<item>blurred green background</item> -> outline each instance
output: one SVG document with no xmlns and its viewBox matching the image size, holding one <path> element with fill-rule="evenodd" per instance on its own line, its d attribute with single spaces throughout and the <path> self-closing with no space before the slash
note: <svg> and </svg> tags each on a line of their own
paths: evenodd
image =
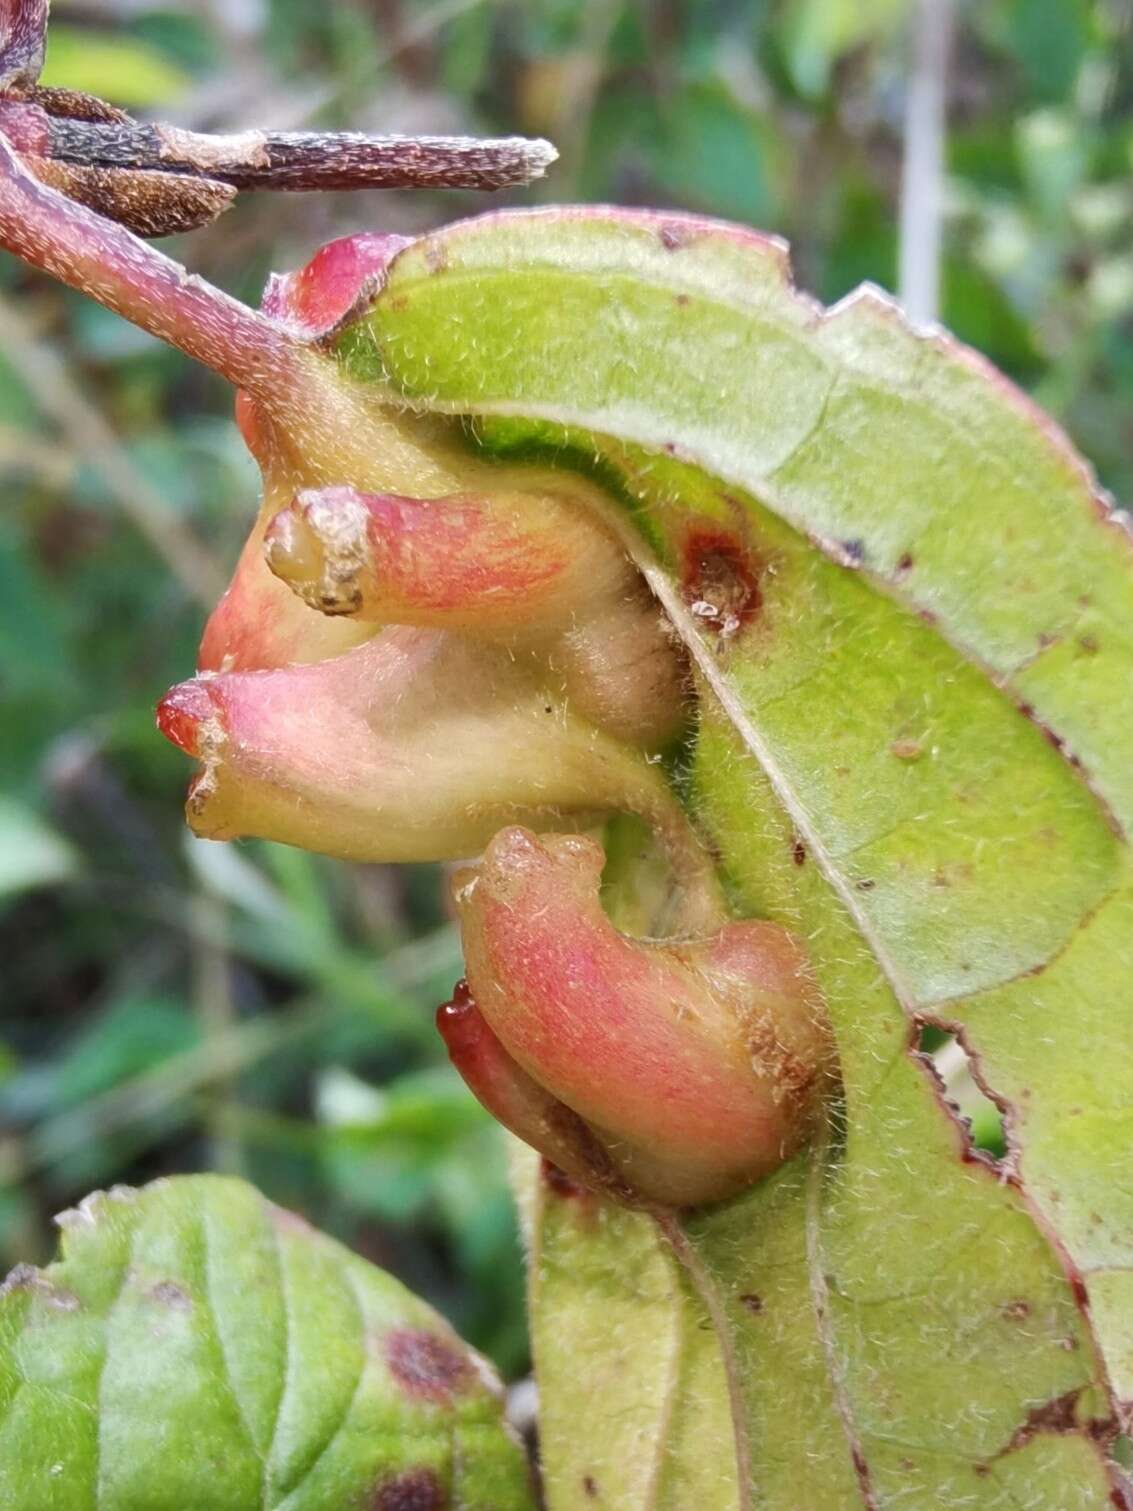
<svg viewBox="0 0 1133 1511">
<path fill-rule="evenodd" d="M 207 603 L 234 560 L 254 507 L 258 477 L 236 434 L 224 385 L 110 315 L 4 259 L 0 263 L 0 1175 L 0 1269 L 51 1251 L 51 1214 L 96 1186 L 206 1168 L 241 1172 L 425 1293 L 512 1376 L 526 1368 L 521 1268 L 499 1137 L 444 1062 L 431 1017 L 461 970 L 438 869 L 344 866 L 268 844 L 214 845 L 190 840 L 180 820 L 188 764 L 154 732 L 152 706 L 168 685 L 189 675 Z M 781 233 L 792 241 L 799 283 L 829 302 L 867 278 L 894 288 L 909 32 L 906 0 L 527 0 L 336 0 L 197 0 L 179 5 L 133 0 L 56 1 L 46 82 L 72 85 L 201 130 L 332 125 L 380 131 L 515 131 L 552 136 L 563 156 L 546 183 L 507 201 L 607 200 L 709 211 Z M 942 318 L 1054 411 L 1120 499 L 1133 498 L 1133 0 L 981 0 L 959 8 L 948 90 Z M 365 227 L 414 232 L 485 207 L 486 195 L 247 196 L 212 228 L 181 239 L 173 251 L 222 287 L 255 302 L 269 268 L 296 266 L 329 237 Z"/>
</svg>

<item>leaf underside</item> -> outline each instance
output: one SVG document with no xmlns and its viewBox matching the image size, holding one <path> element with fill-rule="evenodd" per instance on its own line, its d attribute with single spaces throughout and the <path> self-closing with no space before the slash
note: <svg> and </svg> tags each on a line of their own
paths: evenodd
<svg viewBox="0 0 1133 1511">
<path fill-rule="evenodd" d="M 0 1505 L 30 1511 L 336 1511 L 341 1509 L 521 1511 L 531 1505 L 523 1454 L 502 1429 L 499 1400 L 473 1356 L 437 1315 L 394 1280 L 238 1181 L 206 1176 L 160 1181 L 139 1191 L 118 1187 L 63 1215 L 63 1258 L 43 1271 L 19 1266 L 0 1290 Z"/>
<path fill-rule="evenodd" d="M 542 1182 L 528 1163 L 524 1179 L 551 1505 L 819 1507 L 1097 1507 L 1122 1496 L 1105 1449 L 1133 1393 L 1133 1076 L 1126 1021 L 1133 948 L 1133 892 L 1126 839 L 1133 816 L 1129 712 L 1133 673 L 1133 549 L 1062 436 L 994 371 L 944 335 L 913 333 L 885 297 L 870 289 L 825 312 L 793 290 L 781 244 L 753 233 L 689 218 L 600 210 L 491 215 L 432 234 L 401 252 L 367 314 L 338 334 L 337 354 L 358 377 L 385 383 L 413 407 L 456 416 L 480 452 L 567 467 L 622 529 L 691 651 L 702 696 L 689 785 L 740 908 L 781 921 L 805 937 L 837 1031 L 844 1097 L 820 1146 L 741 1198 L 670 1231 Z M 917 1049 L 924 1024 L 954 1031 L 1006 1119 L 1009 1153 L 998 1165 L 976 1153 Z M 745 585 L 745 613 L 721 635 L 701 613 L 697 571 Z"/>
</svg>

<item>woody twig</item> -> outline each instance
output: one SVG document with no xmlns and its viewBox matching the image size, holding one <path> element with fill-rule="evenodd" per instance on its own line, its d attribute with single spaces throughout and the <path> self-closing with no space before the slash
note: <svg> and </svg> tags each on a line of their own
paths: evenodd
<svg viewBox="0 0 1133 1511">
<path fill-rule="evenodd" d="M 247 132 L 210 136 L 163 123 L 141 122 L 99 97 L 37 84 L 44 58 L 47 11 L 45 0 L 0 0 L 0 129 L 34 175 L 71 198 L 143 236 L 160 236 L 206 224 L 228 208 L 240 190 L 294 191 L 387 188 L 447 188 L 493 190 L 521 186 L 541 177 L 557 155 L 551 144 L 540 139 L 375 135 L 352 132 Z"/>
</svg>

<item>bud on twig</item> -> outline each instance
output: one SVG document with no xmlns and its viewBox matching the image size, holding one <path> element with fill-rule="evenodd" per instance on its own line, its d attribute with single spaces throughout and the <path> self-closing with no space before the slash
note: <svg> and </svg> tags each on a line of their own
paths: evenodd
<svg viewBox="0 0 1133 1511">
<path fill-rule="evenodd" d="M 307 191 L 413 187 L 491 190 L 521 186 L 541 177 L 558 155 L 548 142 L 515 137 L 488 139 L 447 136 L 370 135 L 354 132 L 277 132 L 253 130 L 227 135 L 206 135 L 163 123 L 139 122 L 120 109 L 91 95 L 38 86 L 46 50 L 47 0 L 0 0 L 0 133 L 8 137 L 35 176 L 81 204 L 145 237 L 160 236 L 206 224 L 230 206 L 239 190 Z"/>
</svg>

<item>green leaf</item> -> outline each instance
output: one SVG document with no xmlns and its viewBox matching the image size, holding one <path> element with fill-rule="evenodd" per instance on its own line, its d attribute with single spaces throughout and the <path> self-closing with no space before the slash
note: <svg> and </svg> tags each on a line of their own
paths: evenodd
<svg viewBox="0 0 1133 1511">
<path fill-rule="evenodd" d="M 30 1511 L 187 1511 L 336 1511 L 345 1507 L 463 1507 L 507 1511 L 530 1506 L 524 1459 L 501 1425 L 499 1400 L 483 1362 L 464 1347 L 441 1319 L 392 1279 L 236 1180 L 187 1177 L 89 1196 L 77 1210 L 62 1214 L 63 1256 L 45 1271 L 19 1266 L 0 1291 L 0 1503 Z"/>
<path fill-rule="evenodd" d="M 680 1489 L 730 1400 L 741 1506 L 1109 1506 L 1114 1407 L 1133 1398 L 1133 1190 L 1128 1179 L 1133 1083 L 1125 998 L 1133 964 L 1133 899 L 1126 836 L 1133 814 L 1128 708 L 1133 676 L 1133 551 L 1062 435 L 999 375 L 947 337 L 913 333 L 890 302 L 868 288 L 826 313 L 792 290 L 781 245 L 752 233 L 691 218 L 576 210 L 485 217 L 426 237 L 401 253 L 369 314 L 340 337 L 339 354 L 357 374 L 388 381 L 418 408 L 464 416 L 483 451 L 549 459 L 579 472 L 578 490 L 618 525 L 691 652 L 701 694 L 691 793 L 742 910 L 782 920 L 806 939 L 837 1033 L 845 1098 L 821 1147 L 738 1200 L 666 1231 L 527 1179 L 545 1454 L 553 1507 L 589 1505 L 586 1480 L 619 1475 L 616 1505 L 712 1504 Z M 975 1153 L 918 1049 L 925 1024 L 955 1032 L 1008 1121 L 1009 1157 L 998 1167 Z M 682 594 L 704 539 L 737 543 L 758 586 L 751 622 L 730 640 L 714 640 Z M 662 1389 L 648 1365 L 659 1338 L 701 1336 L 706 1312 L 718 1347 L 717 1384 L 689 1391 L 683 1345 Z M 697 1297 L 661 1275 L 668 1250 L 678 1252 Z M 582 1369 L 559 1336 L 591 1337 Z M 580 1436 L 571 1400 L 602 1427 Z"/>
</svg>

